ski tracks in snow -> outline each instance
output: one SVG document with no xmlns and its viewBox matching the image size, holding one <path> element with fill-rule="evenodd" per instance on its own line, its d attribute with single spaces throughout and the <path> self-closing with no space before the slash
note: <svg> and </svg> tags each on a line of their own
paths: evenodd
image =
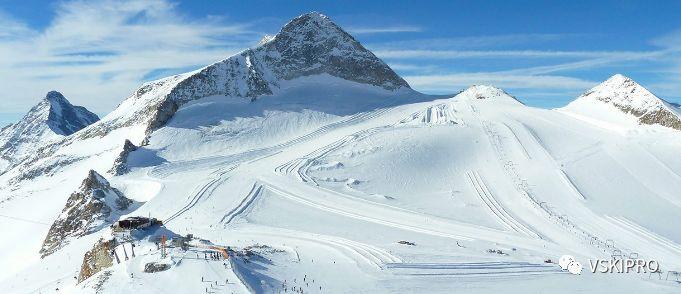
<svg viewBox="0 0 681 294">
<path fill-rule="evenodd" d="M 165 219 L 163 222 L 167 224 L 195 206 L 199 201 L 207 195 L 211 195 L 220 184 L 229 178 L 228 176 L 230 172 L 238 167 L 238 165 L 234 165 L 225 169 L 219 170 L 214 173 L 214 177 L 207 182 L 200 186 L 197 192 L 192 195 L 186 205 L 181 208 L 177 211 Z"/>
<path fill-rule="evenodd" d="M 318 184 L 314 178 L 308 175 L 308 170 L 320 159 L 352 142 L 356 142 L 379 132 L 393 128 L 393 125 L 385 125 L 356 132 L 321 148 L 315 150 L 300 158 L 295 159 L 278 166 L 274 170 L 275 172 L 283 174 L 290 174 L 295 172 L 295 176 L 302 182 L 307 183 L 311 183 L 318 187 Z"/>
<path fill-rule="evenodd" d="M 220 222 L 225 225 L 229 224 L 232 220 L 243 213 L 257 198 L 263 191 L 263 186 L 257 183 L 255 183 L 248 194 L 242 200 L 239 205 L 224 215 Z"/>
<path fill-rule="evenodd" d="M 190 160 L 168 163 L 159 166 L 152 169 L 148 174 L 157 178 L 165 178 L 173 174 L 184 171 L 206 167 L 213 167 L 231 164 L 262 159 L 274 155 L 284 149 L 293 145 L 304 142 L 339 128 L 350 125 L 363 122 L 381 115 L 391 110 L 393 108 L 383 108 L 375 111 L 358 113 L 345 119 L 322 126 L 309 133 L 294 138 L 279 144 L 267 147 L 249 150 L 233 154 L 211 156 Z"/>
<path fill-rule="evenodd" d="M 606 216 L 605 217 L 607 220 L 615 224 L 619 227 L 635 235 L 645 239 L 646 241 L 657 245 L 666 249 L 671 253 L 677 256 L 681 256 L 681 245 L 678 244 L 670 240 L 656 234 L 628 219 L 624 217 Z"/>
<path fill-rule="evenodd" d="M 290 240 L 297 242 L 303 242 L 316 247 L 321 246 L 329 247 L 339 252 L 343 255 L 353 260 L 358 264 L 364 264 L 377 269 L 385 269 L 387 264 L 398 263 L 402 263 L 401 259 L 385 250 L 372 245 L 351 240 L 339 237 L 332 236 L 285 229 L 283 232 L 271 231 L 266 231 L 248 230 L 246 234 L 258 236 L 271 237 L 281 241 Z M 300 259 L 299 255 L 297 258 Z"/>
<path fill-rule="evenodd" d="M 481 200 L 503 225 L 512 230 L 529 237 L 535 238 L 539 238 L 539 235 L 524 225 L 504 209 L 502 205 L 498 202 L 485 183 L 478 171 L 470 171 L 466 173 L 477 194 Z"/>
<path fill-rule="evenodd" d="M 397 263 L 387 264 L 387 268 L 397 270 L 399 275 L 437 276 L 522 276 L 542 274 L 563 274 L 565 273 L 554 265 L 550 264 L 538 264 L 523 262 L 491 261 L 487 262 L 444 263 Z"/>
</svg>

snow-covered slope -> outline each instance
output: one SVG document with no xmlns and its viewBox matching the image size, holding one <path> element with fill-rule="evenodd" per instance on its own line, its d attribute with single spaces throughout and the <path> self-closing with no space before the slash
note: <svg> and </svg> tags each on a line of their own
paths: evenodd
<svg viewBox="0 0 681 294">
<path fill-rule="evenodd" d="M 90 153 L 106 152 L 123 145 L 126 139 L 137 145 L 145 145 L 149 134 L 167 124 L 182 105 L 206 97 L 226 97 L 226 101 L 242 100 L 251 101 L 258 97 L 269 96 L 288 96 L 290 92 L 301 93 L 318 92 L 319 83 L 309 82 L 325 79 L 322 83 L 325 87 L 340 83 L 361 85 L 370 93 L 385 92 L 383 101 L 347 101 L 348 105 L 361 102 L 350 110 L 355 112 L 367 110 L 377 106 L 398 103 L 391 99 L 390 93 L 415 93 L 408 84 L 382 61 L 324 15 L 314 12 L 296 17 L 285 25 L 278 34 L 257 46 L 199 70 L 146 83 L 118 106 L 114 111 L 98 122 L 69 137 L 40 149 L 29 157 L 26 164 L 10 176 L 15 181 L 31 178 L 32 174 L 48 172 L 80 160 L 83 155 L 65 154 L 68 150 L 81 149 L 72 145 L 82 145 L 84 141 L 100 141 L 89 148 Z M 305 97 L 319 99 L 314 104 L 329 105 L 328 100 L 335 97 Z"/>
<path fill-rule="evenodd" d="M 73 105 L 59 92 L 51 91 L 19 121 L 0 130 L 0 175 L 8 167 L 14 165 L 43 145 L 51 143 L 74 133 L 99 120 L 98 116 L 83 107 Z"/>
<path fill-rule="evenodd" d="M 617 74 L 583 94 L 574 101 L 561 109 L 565 111 L 600 121 L 625 127 L 629 127 L 633 125 L 660 125 L 681 131 L 681 110 L 677 107 L 656 96 L 630 78 Z"/>
<path fill-rule="evenodd" d="M 677 156 L 681 141 L 676 130 L 661 128 L 653 132 L 618 132 L 565 112 L 527 107 L 499 88 L 475 85 L 447 99 L 419 94 L 385 73 L 386 67 L 358 47 L 322 15 L 312 13 L 292 20 L 275 38 L 267 38 L 257 47 L 195 72 L 148 83 L 103 120 L 44 150 L 43 156 L 0 177 L 0 226 L 4 229 L 0 245 L 0 293 L 150 293 L 406 293 L 570 293 L 591 291 L 677 293 L 680 288 L 673 273 L 681 270 L 681 236 L 676 225 L 681 221 L 681 159 Z M 41 260 L 40 250 L 52 224 L 64 220 L 64 204 L 90 170 L 107 177 L 108 186 L 142 205 L 125 215 L 157 217 L 164 225 L 125 233 L 112 231 L 100 217 L 88 217 L 100 225 L 84 234 L 69 235 L 60 248 Z M 592 274 L 588 269 L 588 258 L 637 257 L 660 262 L 662 274 Z M 335 67 L 334 48 L 348 50 L 343 56 L 375 66 L 372 71 L 353 74 Z M 580 276 L 562 271 L 555 261 L 563 254 L 572 254 L 586 267 Z M 279 41 L 309 53 L 290 52 Z M 279 61 L 276 54 L 292 54 Z"/>
</svg>

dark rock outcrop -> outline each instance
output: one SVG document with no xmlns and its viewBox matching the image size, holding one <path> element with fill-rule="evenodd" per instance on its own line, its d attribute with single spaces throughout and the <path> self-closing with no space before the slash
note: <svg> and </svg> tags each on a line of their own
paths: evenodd
<svg viewBox="0 0 681 294">
<path fill-rule="evenodd" d="M 164 271 L 170 268 L 170 265 L 168 264 L 154 262 L 150 262 L 145 265 L 144 272 L 149 273 L 153 273 L 157 272 Z"/>
<path fill-rule="evenodd" d="M 113 166 L 109 171 L 112 175 L 116 176 L 124 174 L 129 171 L 127 164 L 128 159 L 128 155 L 132 152 L 138 149 L 138 147 L 128 140 L 126 140 L 123 146 L 123 150 L 119 154 L 115 160 Z"/>
<path fill-rule="evenodd" d="M 112 266 L 113 264 L 113 260 L 110 253 L 113 248 L 114 240 L 108 240 L 100 239 L 93 247 L 93 248 L 86 252 L 84 256 L 80 272 L 78 278 L 78 283 L 79 283 L 103 270 Z"/>
<path fill-rule="evenodd" d="M 82 183 L 78 191 L 72 193 L 60 215 L 53 223 L 44 241 L 40 252 L 43 257 L 53 253 L 69 243 L 69 238 L 79 237 L 97 231 L 116 219 L 132 204 L 132 201 L 123 196 L 121 192 L 114 188 L 100 175 L 91 169 L 86 179 Z"/>
</svg>

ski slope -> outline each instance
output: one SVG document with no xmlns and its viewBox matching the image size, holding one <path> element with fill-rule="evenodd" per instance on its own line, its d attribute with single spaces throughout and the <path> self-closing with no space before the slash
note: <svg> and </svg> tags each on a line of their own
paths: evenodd
<svg viewBox="0 0 681 294">
<path fill-rule="evenodd" d="M 74 280 L 84 253 L 105 231 L 71 241 L 65 248 L 42 260 L 32 255 L 48 228 L 40 225 L 58 214 L 71 186 L 51 190 L 48 183 L 78 175 L 90 165 L 73 165 L 52 178 L 42 177 L 17 189 L 0 206 L 3 216 L 26 209 L 38 199 L 54 198 L 23 217 L 35 222 L 0 217 L 5 234 L 18 242 L 2 242 L 2 293 L 56 292 L 95 293 L 150 292 L 178 293 L 201 292 L 220 293 L 273 292 L 297 289 L 308 293 L 375 292 L 407 292 L 427 288 L 427 292 L 508 293 L 570 293 L 592 289 L 669 293 L 678 293 L 680 284 L 645 274 L 593 274 L 571 275 L 545 259 L 557 260 L 562 254 L 572 254 L 585 264 L 588 258 L 609 258 L 613 253 L 658 260 L 664 272 L 681 270 L 681 234 L 676 225 L 681 221 L 681 161 L 668 159 L 681 144 L 677 131 L 653 127 L 635 133 L 603 128 L 560 111 L 528 108 L 496 88 L 475 86 L 452 98 L 438 99 L 413 92 L 396 93 L 347 83 L 354 89 L 343 99 L 315 102 L 317 97 L 333 97 L 328 91 L 296 92 L 262 99 L 252 106 L 228 98 L 208 97 L 183 106 L 169 124 L 151 135 L 148 145 L 131 154 L 129 174 L 109 178 L 128 198 L 146 202 L 131 215 L 150 215 L 162 219 L 167 230 L 183 235 L 192 234 L 221 246 L 257 251 L 255 258 L 235 257 L 229 262 L 203 260 L 201 251 L 173 252 L 168 262 L 174 263 L 169 270 L 157 273 L 142 273 L 145 262 L 161 259 L 154 244 L 146 251 L 79 284 Z M 345 111 L 333 111 L 338 103 L 348 104 Z M 25 230 L 35 231 L 37 236 L 22 236 Z M 314 103 L 316 110 L 299 106 Z M 382 98 L 393 102 L 377 104 Z"/>
</svg>

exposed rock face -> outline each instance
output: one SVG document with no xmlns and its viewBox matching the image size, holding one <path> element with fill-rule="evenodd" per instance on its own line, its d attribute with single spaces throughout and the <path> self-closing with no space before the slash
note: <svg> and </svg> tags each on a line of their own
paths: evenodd
<svg viewBox="0 0 681 294">
<path fill-rule="evenodd" d="M 111 267 L 113 264 L 113 260 L 109 252 L 113 249 L 113 240 L 104 241 L 104 239 L 100 239 L 91 250 L 85 253 L 78 279 L 78 283 L 79 283 L 96 274 L 104 269 Z"/>
<path fill-rule="evenodd" d="M 85 108 L 80 106 L 74 106 L 60 93 L 56 91 L 51 91 L 46 95 L 45 99 L 50 105 L 47 123 L 50 129 L 54 132 L 60 135 L 70 135 L 99 120 L 99 117 Z"/>
<path fill-rule="evenodd" d="M 266 52 L 264 60 L 275 73 L 279 79 L 291 79 L 302 76 L 325 73 L 348 80 L 377 86 L 387 89 L 395 89 L 401 87 L 409 87 L 409 85 L 383 62 L 327 17 L 319 13 L 314 12 L 297 17 L 284 26 L 271 42 L 265 43 L 258 51 Z"/>
<path fill-rule="evenodd" d="M 170 268 L 170 265 L 168 264 L 152 262 L 145 264 L 144 272 L 150 273 L 161 272 L 159 271 L 164 271 Z"/>
<path fill-rule="evenodd" d="M 78 191 L 74 192 L 69 198 L 61 214 L 53 223 L 45 239 L 40 253 L 44 257 L 52 253 L 66 245 L 69 237 L 79 237 L 96 231 L 118 218 L 130 205 L 132 201 L 124 197 L 121 192 L 111 187 L 109 183 L 100 175 L 91 169 L 86 179 L 82 183 Z"/>
<path fill-rule="evenodd" d="M 646 89 L 631 79 L 623 75 L 617 74 L 578 97 L 571 105 L 588 101 L 595 101 L 609 105 L 619 110 L 624 113 L 632 115 L 638 119 L 639 124 L 652 125 L 656 124 L 675 129 L 681 131 L 681 110 L 664 100 L 656 96 Z M 570 108 L 569 104 L 566 108 Z"/>
<path fill-rule="evenodd" d="M 141 121 L 147 125 L 147 133 L 162 127 L 173 115 L 180 105 L 190 101 L 213 95 L 221 95 L 247 98 L 251 100 L 263 95 L 270 95 L 277 90 L 281 81 L 319 74 L 327 74 L 348 80 L 372 85 L 389 90 L 405 87 L 409 88 L 408 84 L 387 65 L 324 15 L 314 12 L 297 17 L 286 24 L 275 37 L 266 36 L 257 46 L 197 71 L 167 78 L 145 84 L 121 105 L 144 105 L 135 107 L 134 113 L 117 120 L 100 124 L 82 134 L 82 138 L 89 138 L 106 134 L 113 128 L 134 124 Z"/>
<path fill-rule="evenodd" d="M 5 169 L 0 162 L 0 174 L 6 169 L 11 167 L 36 150 L 41 146 L 58 140 L 74 133 L 99 120 L 98 116 L 83 107 L 73 105 L 59 92 L 51 91 L 18 122 L 3 128 L 0 132 L 0 160 L 5 162 Z"/>
<path fill-rule="evenodd" d="M 123 149 L 116 159 L 115 159 L 113 167 L 108 171 L 115 176 L 121 175 L 127 173 L 129 170 L 127 165 L 128 155 L 139 148 L 128 140 L 126 140 L 124 144 Z"/>
</svg>

